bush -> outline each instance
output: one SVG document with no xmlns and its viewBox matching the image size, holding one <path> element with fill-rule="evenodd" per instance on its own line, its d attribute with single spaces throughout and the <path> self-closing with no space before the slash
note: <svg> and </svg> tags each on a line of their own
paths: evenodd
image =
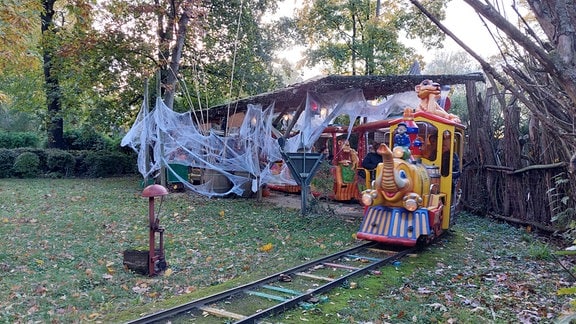
<svg viewBox="0 0 576 324">
<path fill-rule="evenodd" d="M 37 134 L 30 132 L 0 132 L 0 148 L 6 148 L 10 149 L 10 148 L 33 147 L 38 147 L 40 140 L 39 136 Z"/>
<path fill-rule="evenodd" d="M 80 128 L 82 129 L 66 131 L 64 134 L 64 139 L 65 145 L 68 150 L 90 150 L 94 151 L 114 149 L 112 142 L 108 137 L 101 134 L 90 128 Z"/>
<path fill-rule="evenodd" d="M 56 149 L 42 149 L 30 148 L 4 149 L 0 148 L 0 178 L 6 178 L 14 176 L 21 177 L 34 177 L 41 174 L 48 177 L 55 178 L 59 178 L 64 176 L 87 177 L 106 177 L 138 173 L 137 164 L 137 155 L 133 150 L 128 153 L 101 151 L 67 151 Z"/>
<path fill-rule="evenodd" d="M 54 176 L 68 176 L 72 175 L 76 161 L 73 155 L 65 151 L 56 149 L 52 149 L 47 151 L 46 164 L 49 172 Z"/>
<path fill-rule="evenodd" d="M 1 148 L 0 149 L 0 178 L 7 178 L 11 176 L 12 174 L 12 170 L 17 154 L 12 150 Z"/>
<path fill-rule="evenodd" d="M 39 172 L 40 158 L 35 154 L 31 152 L 25 152 L 16 157 L 13 167 L 13 171 L 15 175 L 24 178 L 29 178 L 36 177 Z"/>
<path fill-rule="evenodd" d="M 18 148 L 13 150 L 16 154 L 17 156 L 21 155 L 25 153 L 32 153 L 38 156 L 39 160 L 39 169 L 42 173 L 47 172 L 47 150 L 42 148 L 35 148 L 28 147 L 24 148 Z"/>
<path fill-rule="evenodd" d="M 82 163 L 86 171 L 86 176 L 91 177 L 103 177 L 121 175 L 134 172 L 136 168 L 136 162 L 132 155 L 128 155 L 117 152 L 112 152 L 100 151 L 98 152 L 88 152 L 85 157 L 83 163 Z"/>
</svg>

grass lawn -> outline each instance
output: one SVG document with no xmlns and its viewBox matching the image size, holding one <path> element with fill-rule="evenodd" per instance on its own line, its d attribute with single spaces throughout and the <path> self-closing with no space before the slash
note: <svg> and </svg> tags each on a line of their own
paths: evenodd
<svg viewBox="0 0 576 324">
<path fill-rule="evenodd" d="M 56 323 L 86 322 L 121 323 L 158 309 L 169 307 L 250 281 L 359 243 L 353 237 L 361 219 L 344 218 L 330 213 L 301 216 L 299 210 L 243 198 L 210 199 L 190 194 L 171 194 L 155 206 L 160 209 L 160 223 L 165 229 L 165 250 L 169 269 L 165 275 L 151 278 L 132 273 L 123 268 L 123 250 L 148 246 L 148 199 L 141 197 L 140 178 L 102 179 L 2 179 L 0 183 L 0 232 L 3 240 L 0 250 L 0 323 Z M 403 260 L 401 268 L 383 267 L 381 275 L 358 278 L 357 289 L 339 288 L 328 296 L 328 302 L 310 310 L 295 310 L 276 318 L 272 322 L 294 323 L 303 321 L 332 323 L 391 322 L 423 323 L 436 322 L 551 322 L 566 310 L 571 296 L 556 296 L 557 289 L 572 285 L 572 278 L 550 254 L 556 249 L 522 230 L 464 214 L 453 232 L 438 244 L 431 246 L 414 258 Z"/>
</svg>

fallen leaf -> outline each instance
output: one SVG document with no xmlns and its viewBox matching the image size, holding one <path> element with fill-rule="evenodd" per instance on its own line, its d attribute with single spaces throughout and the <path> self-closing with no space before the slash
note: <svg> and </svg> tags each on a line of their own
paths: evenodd
<svg viewBox="0 0 576 324">
<path fill-rule="evenodd" d="M 36 287 L 35 292 L 37 294 L 41 295 L 45 293 L 46 293 L 47 290 L 45 286 L 40 285 Z"/>
<path fill-rule="evenodd" d="M 439 303 L 431 303 L 433 304 L 429 304 L 425 305 L 428 306 L 434 309 L 435 310 L 439 310 L 445 312 L 447 311 L 447 308 L 443 305 Z"/>
<path fill-rule="evenodd" d="M 264 245 L 259 248 L 260 251 L 264 252 L 268 252 L 272 250 L 273 248 L 273 247 L 272 243 L 268 243 Z"/>
<path fill-rule="evenodd" d="M 145 287 L 136 286 L 132 287 L 132 291 L 134 291 L 136 293 L 141 294 L 147 292 L 149 289 L 149 287 Z"/>
</svg>

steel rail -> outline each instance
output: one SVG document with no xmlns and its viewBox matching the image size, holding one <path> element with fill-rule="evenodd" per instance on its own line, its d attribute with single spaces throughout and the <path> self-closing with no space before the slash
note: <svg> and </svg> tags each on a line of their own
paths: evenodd
<svg viewBox="0 0 576 324">
<path fill-rule="evenodd" d="M 357 246 L 329 255 L 258 280 L 235 288 L 218 293 L 168 309 L 151 314 L 126 323 L 129 324 L 134 324 L 155 323 L 164 320 L 171 319 L 186 312 L 196 309 L 200 309 L 205 306 L 236 295 L 244 293 L 252 289 L 260 287 L 272 282 L 278 282 L 280 275 L 291 274 L 295 274 L 311 268 L 317 265 L 366 249 L 378 246 L 378 243 L 370 242 L 365 244 Z M 255 323 L 260 319 L 281 313 L 292 308 L 316 295 L 323 293 L 341 285 L 352 277 L 362 274 L 396 260 L 415 250 L 415 248 L 408 248 L 382 259 L 371 259 L 372 263 L 342 276 L 315 289 L 291 298 L 257 313 L 252 315 L 247 315 L 234 323 Z"/>
</svg>

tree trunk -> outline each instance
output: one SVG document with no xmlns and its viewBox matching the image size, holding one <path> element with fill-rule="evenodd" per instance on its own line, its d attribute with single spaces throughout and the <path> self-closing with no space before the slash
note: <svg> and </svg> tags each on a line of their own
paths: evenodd
<svg viewBox="0 0 576 324">
<path fill-rule="evenodd" d="M 514 100 L 504 108 L 504 139 L 502 143 L 505 165 L 514 169 L 518 169 L 522 167 L 519 141 L 520 113 L 520 109 L 516 104 Z M 508 184 L 505 188 L 504 194 L 503 205 L 504 215 L 511 215 L 522 220 L 526 213 L 526 205 L 523 198 L 525 189 L 522 181 L 524 177 L 515 177 L 505 176 Z"/>
<path fill-rule="evenodd" d="M 187 26 L 191 18 L 189 13 L 192 11 L 192 5 L 193 1 L 187 1 L 182 5 L 184 9 L 182 14 L 178 21 L 178 27 L 175 45 L 172 50 L 171 59 L 168 72 L 166 77 L 166 81 L 164 97 L 164 102 L 169 108 L 173 108 L 174 99 L 178 78 L 179 69 L 182 52 L 187 32 Z"/>
<path fill-rule="evenodd" d="M 58 79 L 53 70 L 52 59 L 55 49 L 52 41 L 49 41 L 50 37 L 56 34 L 53 24 L 54 13 L 54 5 L 56 0 L 44 0 L 42 3 L 44 9 L 41 15 L 41 28 L 43 39 L 43 44 L 42 48 L 43 54 L 43 68 L 45 83 L 46 100 L 49 120 L 47 122 L 48 141 L 47 144 L 49 148 L 64 148 L 63 131 L 63 119 L 61 115 L 61 98 L 62 94 Z"/>
<path fill-rule="evenodd" d="M 551 78 L 560 84 L 572 102 L 576 102 L 576 60 L 574 54 L 576 47 L 575 43 L 576 35 L 574 20 L 570 21 L 576 17 L 576 7 L 572 1 L 539 0 L 527 0 L 536 17 L 549 39 L 546 46 L 552 46 L 553 50 L 548 51 L 523 33 L 497 12 L 495 8 L 478 0 L 463 0 L 503 32 L 512 40 L 521 46 L 528 54 L 539 62 Z"/>
</svg>

